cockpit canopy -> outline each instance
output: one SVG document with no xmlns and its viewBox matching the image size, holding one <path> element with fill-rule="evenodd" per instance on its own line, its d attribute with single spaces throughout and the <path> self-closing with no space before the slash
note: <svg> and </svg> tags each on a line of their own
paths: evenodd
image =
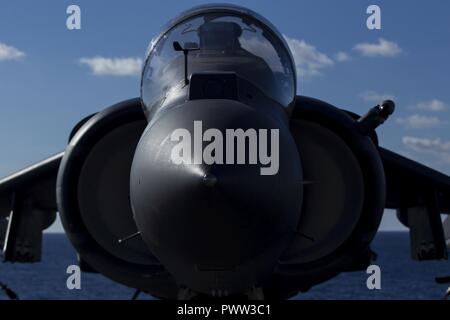
<svg viewBox="0 0 450 320">
<path fill-rule="evenodd" d="M 296 76 L 292 56 L 282 36 L 265 19 L 250 11 L 239 7 L 238 6 L 206 6 L 193 9 L 183 14 L 177 19 L 151 43 L 143 71 L 141 86 L 141 97 L 147 113 L 160 108 L 176 92 L 182 92 L 185 85 L 185 63 L 183 51 L 174 50 L 174 43 L 178 42 L 183 49 L 189 49 L 188 58 L 188 79 L 193 73 L 218 72 L 232 72 L 256 86 L 268 97 L 287 107 L 294 99 L 296 87 Z"/>
</svg>

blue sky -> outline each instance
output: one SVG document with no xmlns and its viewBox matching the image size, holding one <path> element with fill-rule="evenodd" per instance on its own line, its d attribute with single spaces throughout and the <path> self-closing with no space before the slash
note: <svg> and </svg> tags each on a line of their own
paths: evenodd
<svg viewBox="0 0 450 320">
<path fill-rule="evenodd" d="M 357 0 L 331 1 L 271 1 L 229 1 L 248 7 L 269 19 L 288 39 L 296 59 L 298 72 L 298 93 L 318 98 L 361 114 L 385 97 L 393 97 L 397 104 L 396 115 L 379 129 L 381 145 L 450 174 L 450 12 L 450 1 L 371 1 Z M 0 173 L 3 176 L 64 149 L 69 132 L 79 119 L 121 100 L 139 95 L 139 78 L 136 65 L 143 57 L 149 42 L 166 22 L 183 10 L 208 1 L 101 1 L 42 1 L 2 1 L 0 7 Z M 66 9 L 71 3 L 81 6 L 82 30 L 69 31 L 66 27 Z M 368 30 L 366 26 L 366 9 L 371 3 L 381 6 L 382 30 Z M 399 227 L 392 215 L 383 220 L 383 230 Z"/>
</svg>

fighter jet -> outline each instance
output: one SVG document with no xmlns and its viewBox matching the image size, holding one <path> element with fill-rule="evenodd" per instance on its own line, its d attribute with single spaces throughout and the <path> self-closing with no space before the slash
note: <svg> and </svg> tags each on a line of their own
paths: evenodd
<svg viewBox="0 0 450 320">
<path fill-rule="evenodd" d="M 0 221 L 4 261 L 28 263 L 40 261 L 42 230 L 52 224 L 58 211 L 67 236 L 78 254 L 79 265 L 83 271 L 100 273 L 117 282 L 163 299 L 192 299 L 238 297 L 253 299 L 287 299 L 343 272 L 366 270 L 375 256 L 370 247 L 386 208 L 396 210 L 399 219 L 410 229 L 412 259 L 447 259 L 446 239 L 440 214 L 450 214 L 450 177 L 381 147 L 375 129 L 389 118 L 396 108 L 393 101 L 381 102 L 362 116 L 313 98 L 297 95 L 297 77 L 293 58 L 285 39 L 269 21 L 249 9 L 228 5 L 208 5 L 190 9 L 174 19 L 150 43 L 143 66 L 140 97 L 118 103 L 80 121 L 73 129 L 66 148 L 63 152 L 0 180 Z"/>
</svg>

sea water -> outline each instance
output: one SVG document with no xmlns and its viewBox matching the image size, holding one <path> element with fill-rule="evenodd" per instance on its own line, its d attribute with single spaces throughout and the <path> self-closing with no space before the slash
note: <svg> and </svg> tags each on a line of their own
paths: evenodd
<svg viewBox="0 0 450 320">
<path fill-rule="evenodd" d="M 297 295 L 294 299 L 441 299 L 449 285 L 436 284 L 434 280 L 435 276 L 450 276 L 450 261 L 436 262 L 417 262 L 410 259 L 409 237 L 407 232 L 380 232 L 373 243 L 372 248 L 378 255 L 378 259 L 375 263 L 381 267 L 381 290 L 371 290 L 367 289 L 366 281 L 369 276 L 365 271 L 342 274 L 335 278 L 325 283 L 312 288 L 309 292 Z M 43 255 L 41 263 L 31 264 L 20 264 L 0 263 L 0 281 L 6 284 L 18 294 L 20 299 L 130 299 L 136 290 L 116 283 L 99 274 L 93 274 L 83 273 L 81 279 L 81 290 L 68 290 L 66 284 L 68 275 L 66 271 L 68 266 L 76 263 L 76 255 L 74 250 L 64 234 L 45 234 L 43 241 Z M 139 299 L 153 299 L 149 295 L 140 294 Z M 4 293 L 0 290 L 0 299 L 7 299 Z"/>
</svg>

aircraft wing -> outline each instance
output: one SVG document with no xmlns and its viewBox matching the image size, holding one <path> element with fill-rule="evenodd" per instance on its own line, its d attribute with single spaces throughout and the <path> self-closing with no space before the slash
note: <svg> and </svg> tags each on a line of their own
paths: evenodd
<svg viewBox="0 0 450 320">
<path fill-rule="evenodd" d="M 63 153 L 60 153 L 0 180 L 0 243 L 3 247 L 3 256 L 5 261 L 18 262 L 40 262 L 41 254 L 42 231 L 53 223 L 56 217 L 57 208 L 56 201 L 56 179 L 59 166 Z"/>
<path fill-rule="evenodd" d="M 445 233 L 440 217 L 441 213 L 450 214 L 450 177 L 386 149 L 380 147 L 380 152 L 385 170 L 387 186 L 387 195 L 386 208 L 395 209 L 401 222 L 411 229 L 412 255 L 414 259 L 430 259 L 443 258 L 447 256 L 446 241 L 450 234 L 450 220 L 446 219 L 447 232 Z M 3 247 L 4 259 L 8 261 L 35 262 L 40 261 L 42 236 L 42 231 L 54 222 L 57 210 L 56 199 L 56 179 L 59 166 L 63 153 L 59 153 L 38 163 L 0 180 L 0 243 Z"/>
<path fill-rule="evenodd" d="M 387 190 L 386 208 L 395 209 L 399 220 L 410 229 L 411 239 L 412 258 L 419 260 L 442 259 L 447 257 L 446 239 L 442 222 L 441 214 L 450 214 L 450 177 L 428 167 L 383 148 L 379 148 L 385 171 Z"/>
</svg>

